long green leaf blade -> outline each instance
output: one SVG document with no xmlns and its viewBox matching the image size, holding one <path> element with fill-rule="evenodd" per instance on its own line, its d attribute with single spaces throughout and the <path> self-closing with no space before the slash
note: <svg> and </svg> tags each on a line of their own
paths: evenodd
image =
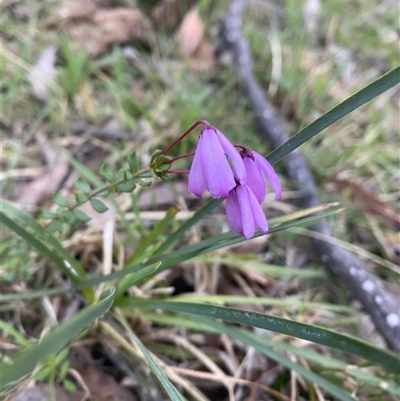
<svg viewBox="0 0 400 401">
<path fill-rule="evenodd" d="M 163 253 L 167 249 L 175 242 L 183 236 L 190 228 L 204 217 L 209 213 L 219 204 L 224 200 L 222 199 L 213 199 L 208 202 L 200 209 L 189 219 L 185 222 L 175 231 L 169 236 L 166 240 L 157 250 L 155 254 L 158 255 Z"/>
<path fill-rule="evenodd" d="M 389 89 L 400 83 L 400 67 L 397 67 L 377 79 L 342 102 L 330 110 L 300 131 L 290 139 L 270 153 L 267 157 L 270 163 L 274 164 L 307 141 L 335 122 Z"/>
<path fill-rule="evenodd" d="M 160 368 L 149 351 L 148 350 L 136 335 L 125 323 L 118 319 L 119 321 L 127 331 L 132 339 L 136 344 L 140 350 L 147 361 L 150 369 L 160 382 L 172 401 L 182 401 L 186 400 L 182 396 Z"/>
<path fill-rule="evenodd" d="M 50 260 L 66 275 L 72 280 L 76 282 L 79 278 L 74 274 L 65 266 L 64 262 L 55 252 L 51 250 L 44 244 L 25 229 L 13 220 L 12 220 L 0 211 L 0 218 L 1 222 L 31 245 L 41 254 L 46 257 Z"/>
<path fill-rule="evenodd" d="M 137 272 L 157 262 L 163 262 L 157 272 L 161 272 L 179 263 L 209 252 L 231 245 L 246 241 L 245 238 L 233 232 L 228 232 L 202 241 L 198 243 L 179 249 L 168 254 L 155 257 L 144 263 L 128 266 L 123 269 L 104 276 L 94 277 L 83 282 L 74 285 L 74 289 L 79 290 L 112 280 L 121 278 L 129 274 Z M 274 233 L 293 226 L 306 225 L 310 225 L 322 218 L 326 217 L 338 212 L 338 207 L 333 207 L 326 211 L 315 216 L 305 217 L 298 220 L 290 221 L 281 224 L 277 223 L 277 219 L 271 219 L 269 233 Z M 35 292 L 31 292 L 23 294 L 6 294 L 2 296 L 2 301 L 22 299 L 31 299 L 43 296 L 43 290 Z M 59 294 L 68 291 L 68 289 L 62 288 L 53 288 L 45 295 L 50 295 Z M 257 234 L 254 236 L 259 236 L 262 234 Z M 285 216 L 286 220 L 289 217 Z"/>
<path fill-rule="evenodd" d="M 257 350 L 265 355 L 269 358 L 274 360 L 290 369 L 295 371 L 311 382 L 316 384 L 342 401 L 353 401 L 358 400 L 336 385 L 323 378 L 319 375 L 300 366 L 272 349 L 265 346 L 262 342 L 255 339 L 254 336 L 251 336 L 243 330 L 240 330 L 205 317 L 202 316 L 197 318 L 200 322 L 205 323 L 219 332 L 227 335 L 253 347 Z"/>
<path fill-rule="evenodd" d="M 20 209 L 12 205 L 8 202 L 0 199 L 0 210 L 5 214 L 6 214 L 13 219 L 22 223 L 29 227 L 47 244 L 53 248 L 54 252 L 63 259 L 65 259 L 76 273 L 78 277 L 82 280 L 87 278 L 85 271 L 79 263 L 62 245 L 50 232 L 35 220 L 32 216 Z"/>
<path fill-rule="evenodd" d="M 307 324 L 260 313 L 233 308 L 192 303 L 162 301 L 134 299 L 130 298 L 118 302 L 118 306 L 124 307 L 151 308 L 198 315 L 210 317 L 226 321 L 250 326 L 273 331 L 303 339 L 351 353 L 379 364 L 389 369 L 397 372 L 400 368 L 400 357 L 392 352 L 377 348 L 372 345 L 357 338 L 346 335 L 327 329 Z"/>
<path fill-rule="evenodd" d="M 253 338 L 263 346 L 269 349 L 275 349 L 279 351 L 286 352 L 305 358 L 311 362 L 329 370 L 341 370 L 361 381 L 365 382 L 370 387 L 380 387 L 382 390 L 395 395 L 400 395 L 400 386 L 395 382 L 386 380 L 382 380 L 382 377 L 378 377 L 353 365 L 348 365 L 343 361 L 336 359 L 330 355 L 325 355 L 308 348 L 299 347 L 290 343 L 265 336 L 260 336 L 260 333 L 253 333 L 243 329 L 238 329 Z M 198 315 L 189 315 L 163 314 L 143 311 L 143 316 L 153 322 L 176 327 L 180 327 L 209 333 L 219 333 L 219 328 L 208 326 L 205 322 L 213 322 L 208 318 L 200 317 L 200 321 Z"/>
<path fill-rule="evenodd" d="M 89 306 L 84 309 L 73 316 L 68 320 L 58 325 L 39 343 L 31 345 L 14 359 L 12 365 L 8 365 L 4 363 L 0 363 L 1 380 L 0 387 L 0 391 L 3 391 L 6 387 L 19 380 L 34 369 L 36 365 L 42 361 L 46 356 L 57 353 L 76 337 L 79 333 L 89 326 L 91 323 L 104 314 L 111 308 L 114 298 L 114 289 L 110 288 L 106 292 L 101 300 L 95 304 Z"/>
</svg>

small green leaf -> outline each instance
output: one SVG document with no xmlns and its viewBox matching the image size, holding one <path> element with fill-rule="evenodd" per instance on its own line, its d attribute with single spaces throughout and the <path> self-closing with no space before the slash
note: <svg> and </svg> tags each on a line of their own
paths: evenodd
<svg viewBox="0 0 400 401">
<path fill-rule="evenodd" d="M 150 171 L 151 174 L 154 179 L 158 179 L 159 178 L 159 174 L 157 172 L 154 168 L 151 168 Z"/>
<path fill-rule="evenodd" d="M 62 362 L 68 356 L 69 350 L 70 349 L 66 348 L 64 349 L 58 353 L 58 354 L 55 358 L 55 362 L 58 364 Z"/>
<path fill-rule="evenodd" d="M 164 171 L 170 168 L 170 163 L 166 163 L 171 160 L 171 157 L 163 155 L 160 155 L 157 159 L 156 163 L 156 167 L 161 169 Z"/>
<path fill-rule="evenodd" d="M 147 181 L 144 181 L 140 179 L 136 179 L 136 183 L 140 185 L 142 187 L 147 187 L 151 186 L 151 182 Z"/>
<path fill-rule="evenodd" d="M 122 183 L 117 185 L 115 189 L 116 192 L 126 192 L 128 193 L 133 191 L 136 187 L 136 182 L 132 181 L 130 181 L 128 182 Z"/>
<path fill-rule="evenodd" d="M 161 171 L 166 172 L 169 170 L 170 170 L 171 166 L 170 164 L 163 164 L 158 167 Z"/>
<path fill-rule="evenodd" d="M 60 218 L 64 221 L 69 224 L 73 224 L 76 222 L 76 218 L 73 212 L 67 209 L 62 209 L 64 210 L 61 210 L 57 213 Z"/>
<path fill-rule="evenodd" d="M 108 208 L 101 200 L 97 198 L 94 198 L 90 200 L 90 203 L 94 210 L 100 213 L 103 213 L 107 211 L 108 209 Z"/>
<path fill-rule="evenodd" d="M 124 174 L 124 180 L 127 181 L 131 181 L 133 178 L 133 174 L 129 171 L 125 171 Z"/>
<path fill-rule="evenodd" d="M 67 199 L 58 194 L 55 194 L 53 197 L 53 202 L 60 206 L 64 207 L 68 207 L 69 205 L 69 203 Z"/>
<path fill-rule="evenodd" d="M 139 164 L 136 152 L 134 152 L 129 155 L 127 160 L 130 168 L 130 172 L 133 174 L 135 174 L 137 172 Z"/>
<path fill-rule="evenodd" d="M 114 174 L 110 171 L 106 165 L 107 164 L 102 164 L 99 170 L 100 174 L 108 181 L 110 182 L 114 182 L 115 181 Z"/>
<path fill-rule="evenodd" d="M 85 212 L 84 212 L 80 210 L 75 210 L 72 212 L 76 218 L 80 221 L 85 222 L 89 221 L 90 219 Z"/>
<path fill-rule="evenodd" d="M 52 211 L 48 209 L 41 209 L 39 213 L 40 217 L 44 219 L 53 219 L 55 215 L 56 214 Z"/>
<path fill-rule="evenodd" d="M 40 381 L 42 381 L 49 377 L 50 373 L 51 373 L 52 369 L 51 367 L 45 367 L 37 373 L 35 375 L 35 380 Z"/>
<path fill-rule="evenodd" d="M 150 164 L 152 166 L 162 153 L 162 150 L 157 150 L 152 154 Z"/>
<path fill-rule="evenodd" d="M 76 194 L 75 195 L 75 199 L 78 204 L 82 204 L 88 201 L 88 196 L 86 194 L 82 193 L 78 193 Z"/>
<path fill-rule="evenodd" d="M 124 174 L 125 170 L 121 170 L 117 172 L 114 177 L 116 182 L 120 181 L 124 179 Z"/>
<path fill-rule="evenodd" d="M 64 380 L 63 383 L 64 388 L 68 391 L 70 391 L 72 392 L 76 390 L 76 386 L 75 383 L 70 380 L 66 379 L 68 380 Z"/>
<path fill-rule="evenodd" d="M 66 361 L 62 363 L 60 369 L 60 376 L 64 378 L 67 373 L 70 367 L 70 365 L 68 361 Z"/>
<path fill-rule="evenodd" d="M 48 230 L 53 233 L 58 232 L 62 232 L 63 230 L 63 224 L 62 222 L 58 220 L 55 220 L 51 222 L 47 227 Z"/>
<path fill-rule="evenodd" d="M 91 189 L 90 185 L 81 177 L 80 177 L 76 180 L 75 185 L 76 187 L 83 192 L 83 193 L 88 194 L 90 193 Z"/>
<path fill-rule="evenodd" d="M 174 176 L 171 174 L 166 173 L 162 173 L 160 176 L 160 178 L 164 181 L 170 181 L 172 180 Z"/>
</svg>

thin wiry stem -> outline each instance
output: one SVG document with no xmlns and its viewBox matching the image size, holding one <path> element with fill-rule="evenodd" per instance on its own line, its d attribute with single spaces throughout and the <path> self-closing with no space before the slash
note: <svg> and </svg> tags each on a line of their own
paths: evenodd
<svg viewBox="0 0 400 401">
<path fill-rule="evenodd" d="M 187 136 L 190 132 L 194 130 L 197 126 L 202 124 L 206 126 L 207 127 L 211 125 L 205 120 L 198 120 L 184 133 L 178 138 L 169 145 L 162 153 L 164 155 L 165 155 L 178 143 Z"/>
</svg>

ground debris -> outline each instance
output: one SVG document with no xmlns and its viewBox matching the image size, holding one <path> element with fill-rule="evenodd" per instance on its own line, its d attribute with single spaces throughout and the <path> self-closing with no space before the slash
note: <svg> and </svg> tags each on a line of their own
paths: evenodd
<svg viewBox="0 0 400 401">
<path fill-rule="evenodd" d="M 65 22 L 64 27 L 68 33 L 77 44 L 88 52 L 92 57 L 96 57 L 107 51 L 110 45 L 126 43 L 132 40 L 140 40 L 145 42 L 151 46 L 155 43 L 155 34 L 150 21 L 145 17 L 139 9 L 119 7 L 121 8 L 100 8 L 100 2 L 96 1 L 91 2 L 73 3 L 67 6 L 63 6 L 58 12 L 59 19 Z"/>
<path fill-rule="evenodd" d="M 78 390 L 71 392 L 58 385 L 50 386 L 47 384 L 39 384 L 32 387 L 28 388 L 19 393 L 14 397 L 13 397 L 8 401 L 50 401 L 55 399 L 58 401 L 72 401 L 81 400 L 84 395 L 83 391 Z"/>
<path fill-rule="evenodd" d="M 16 203 L 28 211 L 32 211 L 38 206 L 47 198 L 54 194 L 59 189 L 69 170 L 69 163 L 67 159 L 53 148 L 45 143 L 43 146 L 43 152 L 48 162 L 48 169 L 46 173 L 36 178 L 30 182 L 17 193 L 17 198 Z"/>
<path fill-rule="evenodd" d="M 136 401 L 137 398 L 127 389 L 121 385 L 110 375 L 94 367 L 82 365 L 77 365 L 73 368 L 77 370 L 88 388 L 92 396 L 98 401 Z"/>
<path fill-rule="evenodd" d="M 180 46 L 180 49 L 183 56 L 188 58 L 190 67 L 195 71 L 207 71 L 212 72 L 214 67 L 214 56 L 211 44 L 206 37 L 204 24 L 197 10 L 198 9 L 192 9 L 186 13 L 178 30 L 176 38 Z"/>
</svg>

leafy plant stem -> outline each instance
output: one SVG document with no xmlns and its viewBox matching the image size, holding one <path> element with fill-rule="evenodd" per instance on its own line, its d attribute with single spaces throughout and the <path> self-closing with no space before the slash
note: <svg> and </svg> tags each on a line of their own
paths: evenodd
<svg viewBox="0 0 400 401">
<path fill-rule="evenodd" d="M 87 195 L 87 201 L 88 201 L 102 193 L 114 188 L 120 184 L 126 183 L 126 179 L 120 179 L 120 180 L 108 184 L 102 187 L 92 191 L 92 192 Z M 149 172 L 150 170 L 151 169 L 147 168 L 140 171 L 133 175 L 132 180 L 139 178 L 143 178 L 143 175 Z M 76 203 L 70 207 L 70 210 L 73 210 L 80 206 L 80 203 Z"/>
</svg>

